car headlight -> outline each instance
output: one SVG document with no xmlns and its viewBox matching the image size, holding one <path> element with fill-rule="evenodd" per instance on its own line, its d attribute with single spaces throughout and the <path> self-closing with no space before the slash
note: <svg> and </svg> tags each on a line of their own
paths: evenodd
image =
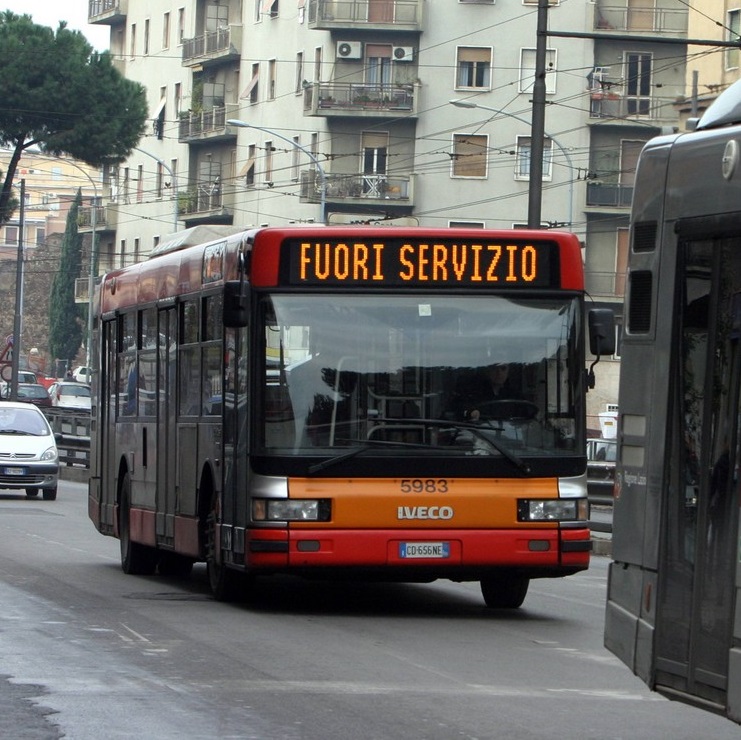
<svg viewBox="0 0 741 740">
<path fill-rule="evenodd" d="M 41 455 L 40 459 L 46 462 L 53 461 L 57 460 L 58 456 L 57 447 L 50 447 Z"/>
<path fill-rule="evenodd" d="M 567 499 L 524 499 L 518 500 L 518 521 L 527 522 L 552 521 L 587 521 L 589 512 L 588 500 L 584 498 L 571 498 Z"/>
<path fill-rule="evenodd" d="M 330 502 L 326 500 L 314 500 L 308 499 L 304 500 L 292 499 L 254 499 L 252 503 L 252 521 L 329 521 L 331 509 Z"/>
</svg>

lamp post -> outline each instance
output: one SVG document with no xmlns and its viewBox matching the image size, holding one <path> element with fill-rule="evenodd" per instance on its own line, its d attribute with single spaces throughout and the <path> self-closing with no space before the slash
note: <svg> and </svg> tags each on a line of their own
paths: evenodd
<svg viewBox="0 0 741 740">
<path fill-rule="evenodd" d="M 320 178 L 320 211 L 321 223 L 326 223 L 326 174 L 320 163 L 314 154 L 294 140 L 287 137 L 273 130 L 265 128 L 237 119 L 228 119 L 226 123 L 237 127 L 246 128 L 252 128 L 277 137 L 290 144 L 300 151 L 307 155 L 315 166 Z"/>
<path fill-rule="evenodd" d="M 170 177 L 172 182 L 172 188 L 174 195 L 174 220 L 173 229 L 175 233 L 178 229 L 179 211 L 178 196 L 177 181 L 177 177 L 173 170 L 162 160 L 151 153 L 138 147 L 132 147 L 137 151 L 153 159 L 166 170 Z"/>
<path fill-rule="evenodd" d="M 540 176 L 536 178 L 531 167 L 530 174 L 528 220 L 528 228 L 540 228 L 540 203 L 542 196 L 542 167 L 541 165 Z M 495 113 L 503 116 L 512 118 L 527 125 L 531 125 L 527 119 L 503 110 L 476 103 L 470 100 L 452 99 L 448 102 L 454 106 L 469 109 L 479 109 Z M 567 151 L 554 136 L 544 131 L 545 136 L 553 142 L 563 155 L 571 172 L 573 173 L 573 166 L 571 158 Z M 570 227 L 573 223 L 573 176 L 569 182 L 569 192 L 568 223 Z M 531 140 L 531 166 L 534 152 Z M 537 199 L 537 210 L 533 205 Z M 537 211 L 537 221 L 534 217 Z"/>
<path fill-rule="evenodd" d="M 10 401 L 18 401 L 18 394 L 19 365 L 21 346 L 24 274 L 24 234 L 25 202 L 25 179 L 20 180 L 20 199 L 16 278 L 15 310 L 11 367 Z"/>
</svg>

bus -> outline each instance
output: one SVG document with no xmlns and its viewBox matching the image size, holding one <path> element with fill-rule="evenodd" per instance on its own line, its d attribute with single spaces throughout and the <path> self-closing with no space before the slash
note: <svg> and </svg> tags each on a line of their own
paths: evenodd
<svg viewBox="0 0 741 740">
<path fill-rule="evenodd" d="M 586 325 L 595 358 L 613 351 L 612 312 L 585 308 L 581 246 L 575 235 L 563 232 L 308 225 L 245 230 L 206 243 L 159 248 L 148 260 L 104 275 L 96 289 L 94 318 L 93 423 L 88 514 L 101 533 L 119 538 L 122 569 L 128 574 L 188 574 L 196 562 L 206 562 L 210 587 L 218 601 L 245 597 L 257 577 L 284 573 L 316 578 L 479 581 L 485 604 L 499 609 L 520 607 L 531 579 L 567 576 L 588 568 L 590 555 L 585 447 Z M 474 397 L 492 374 L 506 376 L 505 393 Z"/>
<path fill-rule="evenodd" d="M 652 689 L 666 696 L 741 721 L 741 551 L 739 547 L 739 477 L 741 454 L 741 179 L 741 82 L 727 89 L 688 131 L 651 139 L 640 155 L 634 184 L 619 393 L 618 452 L 605 630 L 605 645 Z"/>
</svg>

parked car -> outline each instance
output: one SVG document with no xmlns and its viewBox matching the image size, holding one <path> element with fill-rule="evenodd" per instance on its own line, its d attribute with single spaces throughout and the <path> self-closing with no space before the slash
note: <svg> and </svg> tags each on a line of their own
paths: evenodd
<svg viewBox="0 0 741 740">
<path fill-rule="evenodd" d="M 617 441 L 613 439 L 597 438 L 587 439 L 587 466 L 588 492 L 590 499 L 593 503 L 608 503 L 613 495 L 617 449 Z"/>
<path fill-rule="evenodd" d="M 83 366 L 77 366 L 72 371 L 72 377 L 75 381 L 83 383 L 90 384 L 92 377 L 92 371 L 90 368 Z"/>
<path fill-rule="evenodd" d="M 0 488 L 19 490 L 24 489 L 28 497 L 36 496 L 41 490 L 44 500 L 56 500 L 59 474 L 59 460 L 56 440 L 48 421 L 40 409 L 28 403 L 4 401 L 0 405 Z"/>
<path fill-rule="evenodd" d="M 34 384 L 38 383 L 37 375 L 34 372 L 25 370 L 18 370 L 18 383 L 30 383 Z M 9 384 L 10 383 L 4 380 L 0 382 L 0 396 L 4 393 Z M 6 371 L 2 377 L 10 377 L 10 373 Z"/>
<path fill-rule="evenodd" d="M 47 390 L 43 385 L 36 383 L 19 383 L 17 390 L 17 400 L 32 403 L 41 407 L 50 407 L 53 405 Z M 11 386 L 7 385 L 0 394 L 3 399 L 8 399 L 11 395 Z"/>
<path fill-rule="evenodd" d="M 49 388 L 48 393 L 51 399 L 52 405 L 56 407 L 81 410 L 91 410 L 91 391 L 88 385 L 72 381 L 59 381 L 52 384 Z"/>
</svg>

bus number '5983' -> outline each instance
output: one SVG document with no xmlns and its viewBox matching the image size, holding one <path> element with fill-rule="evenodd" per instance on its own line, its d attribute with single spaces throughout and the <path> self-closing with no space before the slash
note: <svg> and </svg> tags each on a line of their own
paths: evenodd
<svg viewBox="0 0 741 740">
<path fill-rule="evenodd" d="M 448 481 L 444 479 L 401 479 L 400 489 L 402 493 L 447 493 L 449 490 Z"/>
</svg>

